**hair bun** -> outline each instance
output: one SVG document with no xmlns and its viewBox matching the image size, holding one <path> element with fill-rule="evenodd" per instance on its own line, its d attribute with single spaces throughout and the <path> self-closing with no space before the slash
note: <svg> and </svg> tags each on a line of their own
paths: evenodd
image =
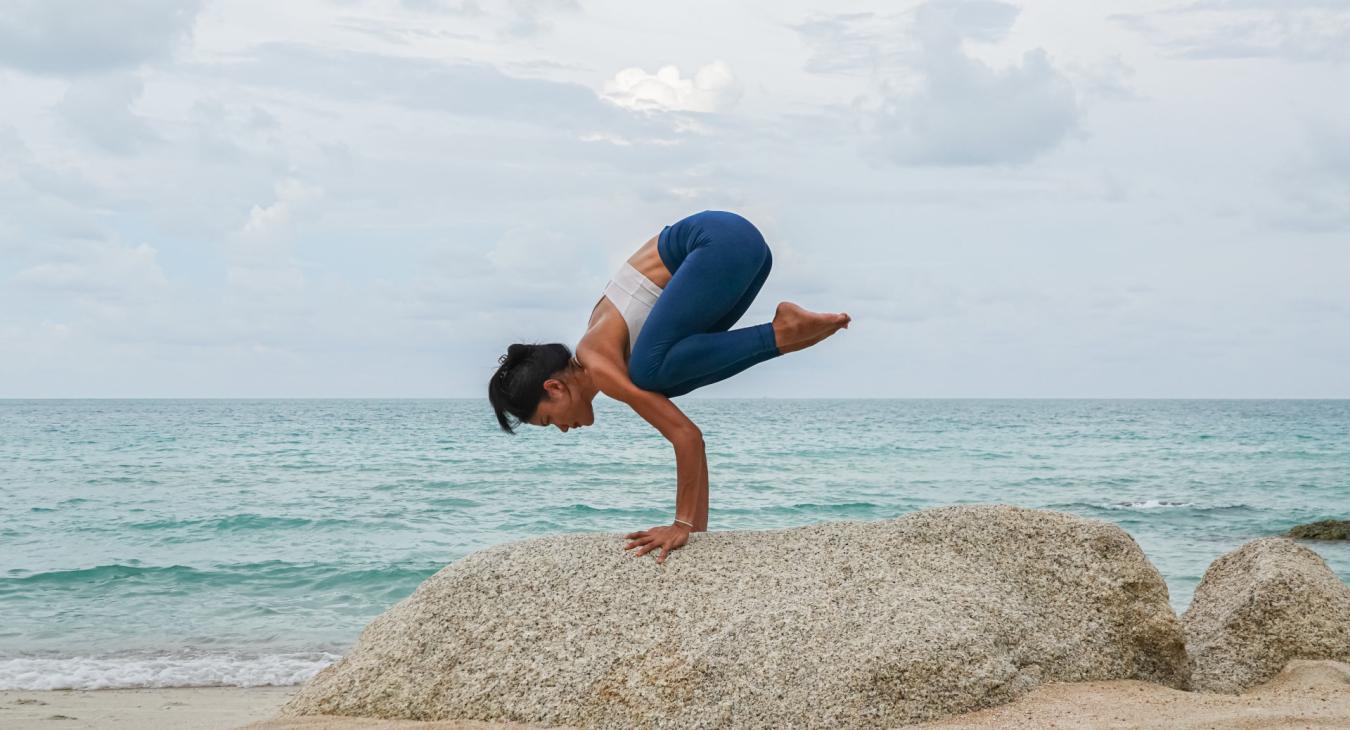
<svg viewBox="0 0 1350 730">
<path fill-rule="evenodd" d="M 533 353 L 535 345 L 517 343 L 509 345 L 506 355 L 501 359 L 501 363 L 505 366 L 509 368 L 529 359 Z"/>
</svg>

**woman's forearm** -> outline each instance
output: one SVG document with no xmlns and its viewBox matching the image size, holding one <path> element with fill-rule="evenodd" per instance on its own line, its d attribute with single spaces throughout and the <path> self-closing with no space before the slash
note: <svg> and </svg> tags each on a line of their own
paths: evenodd
<svg viewBox="0 0 1350 730">
<path fill-rule="evenodd" d="M 708 502 L 708 482 L 705 449 L 701 434 L 677 440 L 674 444 L 677 466 L 677 488 L 675 518 L 693 524 L 691 531 L 706 531 Z"/>
<path fill-rule="evenodd" d="M 709 492 L 709 479 L 707 465 L 706 448 L 699 450 L 701 470 L 700 468 L 701 484 L 698 518 L 693 521 L 696 526 L 691 530 L 697 532 L 707 531 Z"/>
</svg>

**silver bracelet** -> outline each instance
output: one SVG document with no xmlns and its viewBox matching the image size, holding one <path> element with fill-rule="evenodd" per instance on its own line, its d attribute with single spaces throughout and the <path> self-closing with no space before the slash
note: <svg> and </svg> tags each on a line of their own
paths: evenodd
<svg viewBox="0 0 1350 730">
<path fill-rule="evenodd" d="M 688 525 L 692 530 L 693 525 L 692 523 L 685 521 L 677 519 L 673 520 L 677 523 L 680 523 Z"/>
</svg>

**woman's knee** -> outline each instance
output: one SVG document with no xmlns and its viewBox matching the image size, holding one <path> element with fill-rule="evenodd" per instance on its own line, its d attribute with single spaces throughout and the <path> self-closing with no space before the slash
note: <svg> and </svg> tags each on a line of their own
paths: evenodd
<svg viewBox="0 0 1350 730">
<path fill-rule="evenodd" d="M 643 390 L 654 391 L 659 391 L 664 382 L 659 376 L 659 369 L 651 363 L 650 358 L 640 356 L 635 352 L 630 357 L 628 365 L 628 375 L 632 383 Z"/>
<path fill-rule="evenodd" d="M 637 387 L 647 391 L 664 393 L 672 387 L 672 383 L 666 378 L 660 377 L 659 375 L 639 374 L 635 377 L 630 376 L 632 381 Z"/>
<path fill-rule="evenodd" d="M 635 386 L 644 390 L 654 390 L 653 381 L 644 373 L 629 369 L 629 375 L 630 379 Z"/>
</svg>

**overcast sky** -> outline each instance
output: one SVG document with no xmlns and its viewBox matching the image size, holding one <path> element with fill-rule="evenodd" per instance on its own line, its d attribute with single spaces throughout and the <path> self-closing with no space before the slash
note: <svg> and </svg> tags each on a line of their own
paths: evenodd
<svg viewBox="0 0 1350 730">
<path fill-rule="evenodd" d="M 577 342 L 607 279 L 629 254 L 664 226 L 701 209 L 735 210 L 759 226 L 774 252 L 774 270 L 741 326 L 769 320 L 779 300 L 853 315 L 852 327 L 812 349 L 770 361 L 688 397 L 1350 397 L 1350 2 L 1336 0 L 923 2 L 635 2 L 625 0 L 11 1 L 0 4 L 0 397 L 479 396 L 509 342 Z"/>
</svg>

